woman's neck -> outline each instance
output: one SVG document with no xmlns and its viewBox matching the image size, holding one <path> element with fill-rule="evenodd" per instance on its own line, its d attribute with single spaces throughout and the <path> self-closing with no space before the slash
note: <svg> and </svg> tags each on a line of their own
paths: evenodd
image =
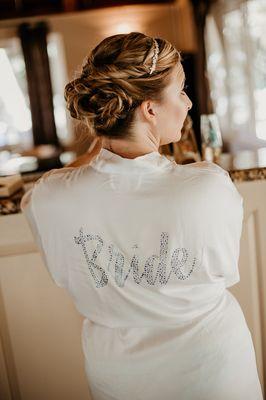
<svg viewBox="0 0 266 400">
<path fill-rule="evenodd" d="M 149 142 L 141 141 L 143 142 L 132 141 L 128 141 L 116 139 L 104 139 L 102 143 L 102 147 L 124 158 L 135 158 L 155 151 L 159 152 L 159 144 L 153 142 Z"/>
</svg>

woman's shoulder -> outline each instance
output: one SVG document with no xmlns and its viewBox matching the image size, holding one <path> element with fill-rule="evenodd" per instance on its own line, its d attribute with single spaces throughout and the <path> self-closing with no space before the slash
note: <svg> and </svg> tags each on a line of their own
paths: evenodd
<svg viewBox="0 0 266 400">
<path fill-rule="evenodd" d="M 201 161 L 189 164 L 185 164 L 184 166 L 187 171 L 193 172 L 193 176 L 198 180 L 199 185 L 205 194 L 213 192 L 214 195 L 223 198 L 227 194 L 235 198 L 239 201 L 243 203 L 243 198 L 232 180 L 230 175 L 228 171 L 223 168 L 219 165 L 213 162 L 204 160 L 205 161 Z"/>
<path fill-rule="evenodd" d="M 73 167 L 65 167 L 57 169 L 52 169 L 46 172 L 34 183 L 34 187 L 55 187 L 59 189 L 61 187 L 69 186 L 70 182 L 72 183 L 77 180 L 77 179 L 82 173 L 84 169 L 88 167 L 87 165 L 81 165 L 83 166 Z"/>
<path fill-rule="evenodd" d="M 185 164 L 185 167 L 191 169 L 195 169 L 196 171 L 203 172 L 218 174 L 228 177 L 229 177 L 229 175 L 228 171 L 223 168 L 219 165 L 218 164 L 211 161 L 204 160 L 202 161 L 196 162 L 188 164 Z"/>
<path fill-rule="evenodd" d="M 44 191 L 44 188 L 48 189 L 51 185 L 51 184 L 56 185 L 57 188 L 60 182 L 61 182 L 70 176 L 73 172 L 73 171 L 79 169 L 75 167 L 65 167 L 57 169 L 52 169 L 42 174 L 40 178 L 39 178 L 35 181 L 30 189 L 23 195 L 20 203 L 20 207 L 22 211 L 24 210 L 26 206 L 30 203 L 30 201 L 32 198 L 33 193 L 37 188 L 43 191 Z"/>
<path fill-rule="evenodd" d="M 68 176 L 76 169 L 78 168 L 74 167 L 64 167 L 62 168 L 56 169 L 52 169 L 44 173 L 35 184 L 45 182 L 52 180 L 59 178 L 58 179 L 62 178 L 64 176 Z"/>
</svg>

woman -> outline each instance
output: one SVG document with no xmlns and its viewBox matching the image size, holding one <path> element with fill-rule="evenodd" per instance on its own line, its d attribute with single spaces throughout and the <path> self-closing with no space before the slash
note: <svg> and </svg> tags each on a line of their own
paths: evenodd
<svg viewBox="0 0 266 400">
<path fill-rule="evenodd" d="M 155 39 L 138 32 L 109 36 L 96 46 L 88 57 L 79 77 L 66 85 L 65 98 L 71 115 L 85 123 L 95 138 L 90 151 L 65 168 L 47 172 L 23 198 L 21 206 L 33 230 L 52 277 L 58 286 L 66 288 L 72 296 L 78 311 L 85 316 L 82 331 L 82 341 L 86 372 L 93 399 L 98 400 L 250 400 L 261 400 L 262 396 L 251 335 L 239 304 L 227 288 L 239 282 L 238 259 L 243 216 L 243 200 L 226 171 L 216 164 L 204 161 L 180 166 L 158 152 L 160 145 L 179 141 L 183 122 L 192 105 L 184 90 L 184 74 L 179 53 L 169 42 L 160 38 Z"/>
</svg>

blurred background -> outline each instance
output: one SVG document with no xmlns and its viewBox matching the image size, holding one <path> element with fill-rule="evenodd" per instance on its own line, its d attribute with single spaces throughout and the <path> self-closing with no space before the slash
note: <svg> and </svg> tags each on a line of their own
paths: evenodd
<svg viewBox="0 0 266 400">
<path fill-rule="evenodd" d="M 100 40 L 112 34 L 139 31 L 154 37 L 162 37 L 172 42 L 181 53 L 186 76 L 187 92 L 193 103 L 181 142 L 164 146 L 159 150 L 180 163 L 185 163 L 207 159 L 217 162 L 229 170 L 266 164 L 266 7 L 265 0 L 161 0 L 150 1 L 66 0 L 2 0 L 0 4 L 0 175 L 4 176 L 19 173 L 23 174 L 61 167 L 86 151 L 91 141 L 85 127 L 70 117 L 66 109 L 63 94 L 65 84 L 78 73 L 85 57 Z"/>
<path fill-rule="evenodd" d="M 4 400 L 74 400 L 89 400 L 87 382 L 84 371 L 80 339 L 82 319 L 66 292 L 57 290 L 48 274 L 32 234 L 20 208 L 21 198 L 35 183 L 44 172 L 54 168 L 62 168 L 87 150 L 92 139 L 83 125 L 69 116 L 64 99 L 64 86 L 80 72 L 84 59 L 101 40 L 113 34 L 140 31 L 148 35 L 168 39 L 181 52 L 186 78 L 186 91 L 194 104 L 184 124 L 181 141 L 160 147 L 159 151 L 180 164 L 209 160 L 219 164 L 228 171 L 237 189 L 244 200 L 244 215 L 240 249 L 239 268 L 241 281 L 230 289 L 241 305 L 253 339 L 261 385 L 265 394 L 266 370 L 266 210 L 265 206 L 266 192 L 266 0 L 169 0 L 123 1 L 101 0 L 0 0 L 0 282 L 0 315 L 1 323 L 0 346 L 0 398 Z"/>
</svg>

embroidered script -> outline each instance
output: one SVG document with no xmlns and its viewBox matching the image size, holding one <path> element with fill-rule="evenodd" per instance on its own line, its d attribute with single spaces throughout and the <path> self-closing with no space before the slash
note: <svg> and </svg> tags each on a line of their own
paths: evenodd
<svg viewBox="0 0 266 400">
<path fill-rule="evenodd" d="M 120 287 L 124 287 L 125 283 L 131 272 L 135 283 L 140 284 L 144 277 L 149 285 L 155 285 L 157 280 L 161 286 L 167 284 L 172 273 L 180 280 L 188 279 L 197 265 L 197 258 L 193 257 L 192 261 L 189 261 L 189 251 L 183 247 L 177 248 L 173 250 L 170 263 L 170 270 L 167 277 L 167 259 L 169 251 L 168 246 L 169 236 L 167 232 L 162 232 L 160 236 L 160 248 L 159 255 L 152 254 L 146 261 L 143 272 L 140 272 L 139 258 L 137 254 L 134 254 L 130 263 L 126 262 L 124 254 L 117 250 L 113 244 L 110 244 L 107 249 L 109 258 L 108 261 L 107 271 L 97 264 L 97 258 L 104 248 L 104 241 L 99 235 L 87 234 L 83 233 L 83 227 L 79 231 L 79 236 L 74 236 L 74 240 L 76 244 L 80 245 L 90 273 L 94 281 L 97 289 L 108 285 L 108 277 L 107 273 L 113 266 L 115 283 Z M 93 251 L 89 253 L 86 245 L 88 241 L 92 241 L 94 245 Z M 134 244 L 131 248 L 138 249 L 138 245 Z M 128 270 L 126 272 L 127 264 L 129 264 Z M 154 272 L 157 267 L 155 277 Z"/>
</svg>

